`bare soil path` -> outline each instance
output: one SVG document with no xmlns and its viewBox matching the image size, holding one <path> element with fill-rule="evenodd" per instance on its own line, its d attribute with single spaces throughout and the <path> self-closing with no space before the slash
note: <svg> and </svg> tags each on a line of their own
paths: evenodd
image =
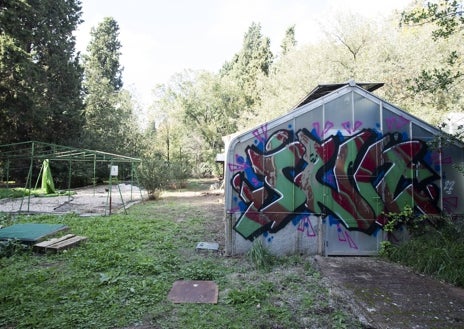
<svg viewBox="0 0 464 329">
<path fill-rule="evenodd" d="M 416 329 L 457 328 L 464 328 L 464 290 L 420 274 L 415 273 L 408 268 L 400 265 L 372 257 L 320 257 L 316 256 L 315 262 L 325 278 L 329 281 L 334 293 L 341 295 L 347 303 L 351 303 L 353 310 L 361 317 L 368 327 L 383 329 L 397 329 L 412 328 Z"/>
</svg>

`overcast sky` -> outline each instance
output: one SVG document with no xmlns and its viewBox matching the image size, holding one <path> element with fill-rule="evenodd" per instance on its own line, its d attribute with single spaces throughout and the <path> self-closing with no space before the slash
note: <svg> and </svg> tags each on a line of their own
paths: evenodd
<svg viewBox="0 0 464 329">
<path fill-rule="evenodd" d="M 315 40 L 321 35 L 320 26 L 336 13 L 347 11 L 369 17 L 387 17 L 394 9 L 401 10 L 411 1 L 407 0 L 255 0 L 81 0 L 84 22 L 80 25 L 76 35 L 78 51 L 85 52 L 90 38 L 90 29 L 97 26 L 106 17 L 112 17 L 118 22 L 120 30 L 119 39 L 122 45 L 120 63 L 124 67 L 123 76 L 125 87 L 135 93 L 142 102 L 147 102 L 150 96 L 150 92 L 156 84 L 167 82 L 173 74 L 181 72 L 185 69 L 203 69 L 216 72 L 241 48 L 244 35 L 252 22 L 261 23 L 262 34 L 270 38 L 273 52 L 279 51 L 281 42 L 288 27 L 295 25 L 296 37 L 299 46 Z"/>
</svg>

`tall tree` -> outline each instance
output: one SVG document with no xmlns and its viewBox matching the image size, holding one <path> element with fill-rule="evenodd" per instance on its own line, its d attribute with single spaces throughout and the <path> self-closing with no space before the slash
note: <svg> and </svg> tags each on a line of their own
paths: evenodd
<svg viewBox="0 0 464 329">
<path fill-rule="evenodd" d="M 119 26 L 116 20 L 111 17 L 106 17 L 96 28 L 92 28 L 91 33 L 92 39 L 87 49 L 88 55 L 84 57 L 85 65 L 86 88 L 96 80 L 103 79 L 108 80 L 108 83 L 114 91 L 118 91 L 123 87 L 122 76 L 122 68 L 119 61 L 121 53 L 120 50 L 122 46 L 119 40 Z"/>
<path fill-rule="evenodd" d="M 150 138 L 154 143 L 158 143 L 159 149 L 170 163 L 187 160 L 192 166 L 194 173 L 200 175 L 214 171 L 216 154 L 223 152 L 224 144 L 221 138 L 237 131 L 238 116 L 244 107 L 244 99 L 241 91 L 236 82 L 226 77 L 204 71 L 186 71 L 173 77 L 168 84 L 160 86 L 156 89 L 156 99 L 152 107 L 152 116 L 156 121 L 156 133 Z"/>
<path fill-rule="evenodd" d="M 0 143 L 34 140 L 59 143 L 65 143 L 76 140 L 82 125 L 81 115 L 82 107 L 81 90 L 82 72 L 75 49 L 75 38 L 72 34 L 80 22 L 81 10 L 80 0 L 3 0 L 0 5 Z"/>
<path fill-rule="evenodd" d="M 119 62 L 121 44 L 119 40 L 119 25 L 112 17 L 107 17 L 95 28 L 91 30 L 91 40 L 87 48 L 87 53 L 84 57 L 84 64 L 85 122 L 83 143 L 85 147 L 109 152 L 124 153 L 129 150 L 124 147 L 124 142 L 134 131 L 125 129 L 133 119 L 132 111 L 133 107 L 130 98 L 122 88 L 123 84 L 122 77 L 122 69 Z"/>
<path fill-rule="evenodd" d="M 362 68 L 362 62 L 361 58 L 374 39 L 375 33 L 373 27 L 369 21 L 361 16 L 356 14 L 345 14 L 337 16 L 335 22 L 325 32 L 331 44 L 332 52 L 337 58 L 332 60 L 336 61 L 341 69 L 339 72 L 344 72 L 346 75 L 341 79 L 346 80 L 351 78 L 358 79 Z"/>
<path fill-rule="evenodd" d="M 242 88 L 246 102 L 247 108 L 251 110 L 260 103 L 259 92 L 257 92 L 257 82 L 260 76 L 269 74 L 273 59 L 273 55 L 270 48 L 270 39 L 262 35 L 261 30 L 261 25 L 253 22 L 244 36 L 242 48 L 233 58 L 231 62 L 224 64 L 222 71 L 222 75 L 227 75 L 236 80 Z"/>
<path fill-rule="evenodd" d="M 281 51 L 282 51 L 281 55 L 283 56 L 289 53 L 289 51 L 293 49 L 296 46 L 297 42 L 295 38 L 295 25 L 293 25 L 286 30 L 284 39 L 282 40 L 281 47 Z"/>
<path fill-rule="evenodd" d="M 357 82 L 385 82 L 385 86 L 374 92 L 392 103 L 431 123 L 437 123 L 442 119 L 437 113 L 437 109 L 441 111 L 450 107 L 458 109 L 464 98 L 457 99 L 457 92 L 442 93 L 441 98 L 434 94 L 424 92 L 419 94 L 408 90 L 408 80 L 418 75 L 424 69 L 438 67 L 443 64 L 442 58 L 446 56 L 448 49 L 459 49 L 462 54 L 464 45 L 455 35 L 448 40 L 441 40 L 434 42 L 430 36 L 431 26 L 425 25 L 403 28 L 398 27 L 399 15 L 393 15 L 383 22 L 361 19 L 355 24 L 344 24 L 345 28 L 335 26 L 330 31 L 339 31 L 348 45 L 362 45 L 362 48 L 349 46 L 353 49 L 358 49 L 356 59 L 346 46 L 332 34 L 328 34 L 328 38 L 315 44 L 304 45 L 282 57 L 275 63 L 270 75 L 261 82 L 263 89 L 261 107 L 258 111 L 261 115 L 257 124 L 284 114 L 319 83 L 336 83 L 345 82 L 356 73 L 355 77 Z M 362 42 L 363 33 L 370 33 L 369 42 Z M 462 90 L 464 84 L 456 81 L 456 90 Z M 343 18 L 340 23 L 350 21 Z"/>
</svg>

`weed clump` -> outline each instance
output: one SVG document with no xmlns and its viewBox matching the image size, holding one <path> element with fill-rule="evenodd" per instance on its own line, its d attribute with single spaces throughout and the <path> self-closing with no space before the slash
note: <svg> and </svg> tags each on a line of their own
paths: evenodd
<svg viewBox="0 0 464 329">
<path fill-rule="evenodd" d="M 433 222 L 428 221 L 427 225 L 423 225 L 411 235 L 411 239 L 398 245 L 387 242 L 382 246 L 380 255 L 388 259 L 408 266 L 419 272 L 430 275 L 460 287 L 464 287 L 464 244 L 463 229 L 464 227 L 462 219 L 454 220 L 444 217 L 434 218 Z"/>
<path fill-rule="evenodd" d="M 270 251 L 266 248 L 261 240 L 259 239 L 253 241 L 252 246 L 246 255 L 251 262 L 257 270 L 269 271 L 272 266 L 274 265 L 276 260 L 274 255 L 272 255 Z"/>
</svg>

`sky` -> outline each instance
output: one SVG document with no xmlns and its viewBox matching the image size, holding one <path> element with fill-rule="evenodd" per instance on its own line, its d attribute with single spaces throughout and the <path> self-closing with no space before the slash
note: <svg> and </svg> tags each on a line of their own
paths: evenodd
<svg viewBox="0 0 464 329">
<path fill-rule="evenodd" d="M 80 24 L 76 33 L 76 49 L 84 54 L 91 38 L 90 31 L 103 21 L 104 17 L 113 17 L 119 25 L 121 48 L 120 64 L 123 68 L 124 87 L 132 92 L 142 105 L 149 103 L 152 89 L 158 84 L 167 83 L 174 74 L 189 69 L 216 72 L 241 49 L 243 38 L 249 27 L 253 22 L 261 24 L 262 35 L 271 39 L 271 48 L 274 53 L 278 52 L 286 30 L 294 24 L 297 43 L 301 45 L 317 41 L 322 35 L 321 26 L 337 13 L 349 12 L 367 17 L 378 18 L 386 17 L 394 10 L 402 10 L 410 1 L 404 0 L 212 0 L 81 0 L 84 23 Z"/>
</svg>

